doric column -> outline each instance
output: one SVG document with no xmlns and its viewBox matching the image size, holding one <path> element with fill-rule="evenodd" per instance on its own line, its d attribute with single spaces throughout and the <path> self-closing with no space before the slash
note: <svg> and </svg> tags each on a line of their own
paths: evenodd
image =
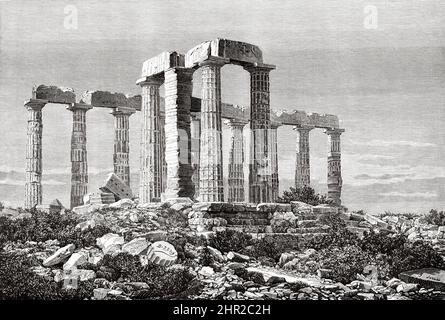
<svg viewBox="0 0 445 320">
<path fill-rule="evenodd" d="M 271 127 L 270 122 L 270 103 L 269 80 L 269 72 L 275 67 L 263 65 L 264 66 L 247 67 L 245 68 L 250 74 L 251 103 L 250 114 L 251 119 L 250 124 L 251 133 L 249 173 L 249 200 L 251 203 L 272 202 L 271 160 L 269 146 L 269 132 Z"/>
<path fill-rule="evenodd" d="M 278 199 L 279 193 L 279 183 L 278 166 L 278 162 L 277 139 L 277 129 L 281 124 L 275 121 L 271 121 L 270 140 L 271 167 L 272 167 L 271 173 L 272 189 L 272 201 L 274 202 Z"/>
<path fill-rule="evenodd" d="M 42 120 L 42 109 L 47 102 L 46 100 L 36 99 L 27 100 L 24 105 L 28 111 L 27 139 L 26 160 L 26 172 L 25 195 L 25 208 L 31 209 L 37 205 L 42 203 L 42 186 L 41 182 L 42 174 L 42 131 L 43 127 Z"/>
<path fill-rule="evenodd" d="M 162 172 L 162 176 L 161 193 L 163 193 L 166 191 L 167 181 L 167 165 L 165 155 L 166 148 L 165 131 L 165 112 L 161 110 L 160 123 L 161 143 L 161 154 Z"/>
<path fill-rule="evenodd" d="M 328 172 L 327 176 L 328 190 L 328 199 L 332 200 L 336 205 L 341 205 L 341 191 L 342 187 L 341 164 L 341 152 L 340 135 L 346 130 L 342 129 L 328 129 L 324 131 L 329 136 L 329 143 L 328 164 Z"/>
<path fill-rule="evenodd" d="M 247 121 L 234 119 L 224 121 L 231 129 L 231 141 L 229 157 L 228 172 L 228 202 L 244 202 L 245 200 L 244 183 L 245 185 L 244 176 L 244 157 L 243 128 L 247 123 Z"/>
<path fill-rule="evenodd" d="M 165 199 L 181 197 L 188 197 L 193 198 L 194 194 L 194 186 L 192 180 L 193 169 L 191 165 L 191 156 L 190 113 L 191 105 L 193 69 L 180 67 L 169 68 L 165 73 L 165 134 L 166 148 L 165 155 L 167 166 L 167 184 L 165 194 Z"/>
<path fill-rule="evenodd" d="M 310 185 L 310 156 L 309 133 L 315 127 L 307 125 L 303 125 L 301 126 L 295 126 L 294 130 L 298 131 L 297 139 L 296 154 L 295 180 L 295 184 L 296 188 L 302 188 Z"/>
<path fill-rule="evenodd" d="M 191 118 L 191 155 L 193 170 L 192 180 L 194 184 L 195 188 L 195 193 L 194 197 L 197 198 L 199 197 L 199 174 L 200 152 L 200 137 L 201 133 L 200 124 L 200 118 L 196 115 L 192 115 Z"/>
<path fill-rule="evenodd" d="M 160 201 L 163 183 L 163 158 L 163 125 L 161 117 L 160 100 L 159 88 L 164 80 L 158 77 L 147 77 L 145 80 L 137 83 L 142 87 L 142 100 L 141 135 L 140 158 L 140 175 L 139 198 L 140 203 L 156 202 Z"/>
<path fill-rule="evenodd" d="M 118 107 L 112 109 L 111 113 L 114 117 L 115 128 L 114 151 L 113 159 L 114 167 L 114 173 L 124 182 L 130 187 L 130 177 L 129 154 L 129 118 L 136 110 L 132 108 L 122 107 Z"/>
<path fill-rule="evenodd" d="M 88 175 L 87 152 L 86 144 L 87 140 L 86 135 L 86 112 L 93 107 L 92 106 L 84 104 L 75 103 L 66 108 L 72 112 L 73 116 L 73 125 L 71 141 L 71 184 L 70 207 L 71 208 L 82 205 L 83 203 L 83 197 L 87 194 L 88 184 Z"/>
<path fill-rule="evenodd" d="M 222 149 L 221 87 L 221 68 L 226 62 L 225 60 L 213 58 L 200 63 L 202 72 L 201 133 L 199 176 L 200 181 L 199 186 L 199 190 L 200 200 L 204 202 L 219 202 L 224 201 L 223 168 Z"/>
</svg>

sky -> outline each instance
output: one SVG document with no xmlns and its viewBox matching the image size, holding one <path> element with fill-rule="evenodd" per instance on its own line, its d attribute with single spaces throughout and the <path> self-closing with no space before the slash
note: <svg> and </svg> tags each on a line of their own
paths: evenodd
<svg viewBox="0 0 445 320">
<path fill-rule="evenodd" d="M 33 85 L 45 84 L 71 87 L 79 94 L 86 90 L 102 90 L 138 94 L 141 89 L 134 83 L 140 75 L 142 62 L 164 51 L 178 51 L 184 53 L 201 42 L 221 37 L 256 44 L 261 48 L 265 63 L 277 65 L 270 75 L 271 108 L 336 114 L 346 132 L 342 135 L 343 203 L 352 210 L 363 209 L 372 213 L 389 212 L 424 212 L 434 208 L 443 210 L 445 206 L 445 131 L 442 127 L 445 120 L 444 104 L 445 98 L 445 2 L 438 0 L 387 0 L 215 1 L 144 1 L 140 0 L 112 1 L 64 1 L 0 0 L 0 179 L 0 201 L 13 205 L 23 205 L 27 113 L 22 102 L 30 98 Z M 65 205 L 69 203 L 70 177 L 69 149 L 72 124 L 71 113 L 62 105 L 48 104 L 43 111 L 43 177 L 44 203 L 59 198 Z M 105 108 L 87 112 L 88 159 L 90 175 L 89 191 L 95 191 L 112 167 L 113 133 L 113 118 Z M 222 68 L 222 98 L 224 102 L 241 105 L 249 105 L 249 75 L 241 67 L 228 65 Z M 280 192 L 293 185 L 297 133 L 290 127 L 279 127 L 278 132 Z M 310 135 L 312 184 L 318 192 L 326 193 L 327 137 L 321 130 L 313 130 Z M 130 159 L 132 174 L 132 187 L 137 190 L 139 159 L 140 117 L 138 112 L 130 118 Z M 226 175 L 230 132 L 224 126 L 223 137 Z M 194 74 L 194 96 L 200 96 L 200 70 Z"/>
</svg>

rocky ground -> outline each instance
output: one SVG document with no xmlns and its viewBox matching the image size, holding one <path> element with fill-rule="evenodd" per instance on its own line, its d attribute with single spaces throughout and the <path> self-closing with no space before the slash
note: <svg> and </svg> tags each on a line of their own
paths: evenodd
<svg viewBox="0 0 445 320">
<path fill-rule="evenodd" d="M 222 233 L 228 227 L 224 218 L 204 217 L 192 202 L 177 202 L 139 206 L 131 200 L 125 199 L 110 205 L 88 205 L 74 209 L 77 222 L 75 229 L 79 232 L 88 232 L 102 228 L 108 232 L 99 236 L 87 245 L 71 243 L 62 243 L 57 239 L 42 241 L 5 241 L 1 252 L 24 255 L 35 262 L 30 269 L 40 277 L 60 285 L 67 290 L 75 290 L 87 283 L 93 284 L 90 298 L 94 300 L 111 299 L 144 299 L 143 293 L 151 290 L 152 284 L 147 281 L 132 281 L 136 278 L 125 276 L 124 268 L 120 268 L 120 276 L 109 276 L 116 270 L 103 262 L 106 257 L 132 256 L 142 268 L 148 264 L 157 265 L 166 274 L 171 271 L 187 271 L 188 278 L 182 292 L 167 293 L 159 298 L 213 299 L 346 300 L 354 299 L 371 300 L 445 299 L 445 289 L 424 282 L 410 283 L 394 277 L 379 278 L 372 268 L 357 273 L 353 281 L 334 281 L 330 275 L 331 269 L 325 269 L 320 261 L 321 249 L 314 248 L 286 249 L 274 258 L 255 254 L 250 255 L 248 250 L 229 250 L 221 251 L 209 245 L 214 229 Z M 349 227 L 376 228 L 399 234 L 407 234 L 409 241 L 415 241 L 420 237 L 433 245 L 437 251 L 443 254 L 443 227 L 432 226 L 415 219 L 411 221 L 402 218 L 390 217 L 383 219 L 384 225 L 362 219 L 357 215 L 349 216 L 343 220 L 359 222 L 349 223 Z M 310 223 L 298 221 L 298 215 L 290 213 L 272 214 L 271 219 L 293 221 L 287 228 L 314 227 Z M 15 214 L 9 211 L 6 219 L 18 220 L 29 217 L 29 213 Z M 196 219 L 206 219 L 202 228 Z M 281 228 L 284 224 L 279 220 L 278 224 Z"/>
</svg>

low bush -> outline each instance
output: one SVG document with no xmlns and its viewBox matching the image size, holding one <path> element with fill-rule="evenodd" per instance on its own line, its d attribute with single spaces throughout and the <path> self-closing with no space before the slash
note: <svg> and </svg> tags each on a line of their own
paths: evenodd
<svg viewBox="0 0 445 320">
<path fill-rule="evenodd" d="M 282 253 L 286 251 L 281 245 L 272 238 L 268 237 L 265 237 L 255 241 L 251 248 L 249 254 L 257 258 L 263 257 L 267 257 L 272 259 L 276 262 L 278 261 Z"/>
<path fill-rule="evenodd" d="M 63 290 L 62 283 L 54 282 L 36 274 L 29 269 L 35 264 L 31 259 L 23 255 L 11 254 L 2 252 L 0 255 L 0 300 L 80 300 L 92 298 L 94 286 L 92 281 L 86 282 L 82 282 L 78 289 Z"/>
<path fill-rule="evenodd" d="M 225 230 L 216 232 L 214 235 L 210 236 L 209 245 L 223 252 L 227 252 L 231 251 L 240 252 L 245 248 L 253 243 L 251 235 L 235 230 L 227 229 Z"/>
<path fill-rule="evenodd" d="M 110 272 L 112 278 L 107 280 L 115 281 L 119 279 L 128 282 L 144 282 L 149 285 L 149 289 L 145 289 L 141 292 L 135 293 L 135 298 L 154 298 L 179 295 L 188 289 L 194 277 L 186 268 L 166 268 L 150 263 L 144 267 L 140 262 L 139 257 L 131 255 L 127 253 L 121 253 L 113 257 L 106 254 L 100 264 L 100 270 L 111 270 L 115 272 Z"/>
<path fill-rule="evenodd" d="M 307 241 L 303 246 L 306 248 L 311 248 L 319 250 L 333 246 L 342 247 L 350 245 L 355 245 L 359 244 L 359 239 L 357 235 L 346 228 L 346 224 L 339 216 L 333 215 L 329 215 L 325 217 L 320 222 L 330 227 L 326 235 L 319 237 L 313 238 Z"/>
<path fill-rule="evenodd" d="M 424 216 L 423 219 L 425 222 L 439 226 L 445 226 L 445 212 L 443 211 L 438 211 L 434 209 L 431 209 L 429 213 Z"/>
<path fill-rule="evenodd" d="M 5 217 L 0 217 L 0 245 L 7 241 L 38 241 L 36 242 L 58 239 L 62 246 L 73 242 L 77 247 L 95 245 L 95 239 L 111 231 L 108 227 L 102 226 L 96 226 L 95 228 L 84 231 L 76 230 L 75 227 L 79 222 L 77 218 L 74 214 L 52 214 L 35 210 L 31 210 L 31 217 L 16 220 Z"/>
<path fill-rule="evenodd" d="M 302 188 L 298 188 L 290 187 L 289 191 L 284 191 L 282 196 L 278 198 L 277 202 L 284 203 L 289 203 L 292 201 L 299 201 L 315 206 L 321 204 L 328 204 L 332 202 L 327 199 L 326 195 L 316 194 L 314 189 L 307 186 Z"/>
</svg>

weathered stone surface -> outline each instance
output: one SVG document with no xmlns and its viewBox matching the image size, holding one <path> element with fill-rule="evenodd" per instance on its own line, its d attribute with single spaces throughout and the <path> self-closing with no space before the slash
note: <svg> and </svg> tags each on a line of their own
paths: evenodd
<svg viewBox="0 0 445 320">
<path fill-rule="evenodd" d="M 126 107 L 127 105 L 127 97 L 122 93 L 114 93 L 106 91 L 85 91 L 81 96 L 80 102 L 86 104 L 91 105 L 95 107 L 102 107 L 109 108 Z"/>
<path fill-rule="evenodd" d="M 297 141 L 296 156 L 295 181 L 295 186 L 298 188 L 302 188 L 310 185 L 310 146 L 309 139 L 310 131 L 315 127 L 306 125 L 301 125 L 293 128 L 298 131 Z"/>
<path fill-rule="evenodd" d="M 248 262 L 250 259 L 250 257 L 246 255 L 240 254 L 236 252 L 232 252 L 232 251 L 227 254 L 227 259 L 232 261 L 239 262 Z"/>
<path fill-rule="evenodd" d="M 144 79 L 138 80 L 138 84 L 143 81 L 145 81 L 144 77 L 148 77 L 162 73 L 171 68 L 176 67 L 184 67 L 184 55 L 176 52 L 163 52 L 155 57 L 146 60 L 143 64 L 141 76 Z"/>
<path fill-rule="evenodd" d="M 133 197 L 132 189 L 115 174 L 111 172 L 107 177 L 104 183 L 100 189 L 101 190 L 105 192 L 109 192 L 114 194 L 117 199 L 132 199 Z"/>
<path fill-rule="evenodd" d="M 101 288 L 97 288 L 93 290 L 94 299 L 97 300 L 103 300 L 107 297 L 108 293 L 111 289 Z"/>
<path fill-rule="evenodd" d="M 117 245 L 122 246 L 125 242 L 123 237 L 113 233 L 108 233 L 97 239 L 96 240 L 96 244 L 97 246 L 105 251 L 107 248 L 113 245 Z"/>
<path fill-rule="evenodd" d="M 48 103 L 71 104 L 76 102 L 76 96 L 72 88 L 52 86 L 41 85 L 36 88 L 35 95 L 35 99 L 41 99 L 48 100 Z"/>
<path fill-rule="evenodd" d="M 163 241 L 157 241 L 150 246 L 147 253 L 147 257 L 150 262 L 163 266 L 168 266 L 172 265 L 176 262 L 177 258 L 177 252 L 174 247 L 170 243 Z"/>
<path fill-rule="evenodd" d="M 437 290 L 445 291 L 445 270 L 434 268 L 426 268 L 422 269 L 419 269 L 403 272 L 398 275 L 403 280 L 407 282 L 419 284 L 425 288 L 431 288 Z"/>
<path fill-rule="evenodd" d="M 215 273 L 213 269 L 214 268 L 212 268 L 208 266 L 205 266 L 201 268 L 198 273 L 203 276 L 206 277 L 211 277 Z"/>
<path fill-rule="evenodd" d="M 139 255 L 144 253 L 147 249 L 149 245 L 148 241 L 144 238 L 136 238 L 122 246 L 122 251 L 128 253 L 132 255 Z"/>
<path fill-rule="evenodd" d="M 126 208 L 130 208 L 136 205 L 135 204 L 131 199 L 126 198 L 118 201 L 109 205 L 110 208 L 119 208 L 123 209 Z"/>
<path fill-rule="evenodd" d="M 210 56 L 223 58 L 225 59 L 229 59 L 231 63 L 239 64 L 243 65 L 248 64 L 262 64 L 263 62 L 262 53 L 258 46 L 242 42 L 225 39 L 217 39 L 204 42 L 189 50 L 185 56 L 185 67 L 193 67 L 203 61 L 207 60 Z"/>
<path fill-rule="evenodd" d="M 47 267 L 55 265 L 60 263 L 67 259 L 74 252 L 75 246 L 74 244 L 70 244 L 66 246 L 61 248 L 54 253 L 54 254 L 49 257 L 43 262 L 43 266 Z"/>
<path fill-rule="evenodd" d="M 88 258 L 86 254 L 82 252 L 76 252 L 78 253 L 73 253 L 66 263 L 63 266 L 63 270 L 67 270 L 76 268 L 88 262 Z"/>
</svg>

